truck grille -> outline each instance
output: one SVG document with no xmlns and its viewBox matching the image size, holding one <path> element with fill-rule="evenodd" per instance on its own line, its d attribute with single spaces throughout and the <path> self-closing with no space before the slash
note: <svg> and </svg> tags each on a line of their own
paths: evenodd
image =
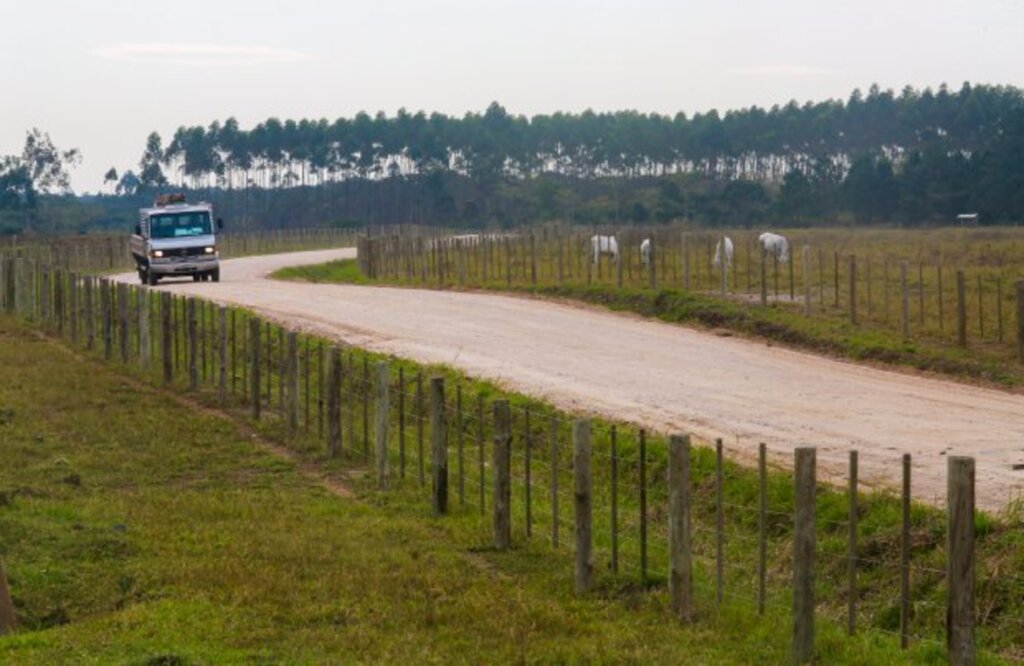
<svg viewBox="0 0 1024 666">
<path fill-rule="evenodd" d="M 202 255 L 205 254 L 205 247 L 201 246 L 197 247 L 179 248 L 164 250 L 164 257 L 182 257 Z"/>
</svg>

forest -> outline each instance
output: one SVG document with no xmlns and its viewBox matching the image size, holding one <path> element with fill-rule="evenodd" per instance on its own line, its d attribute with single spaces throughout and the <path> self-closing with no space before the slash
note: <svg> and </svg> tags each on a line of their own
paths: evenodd
<svg viewBox="0 0 1024 666">
<path fill-rule="evenodd" d="M 958 213 L 977 212 L 983 224 L 1014 224 L 1024 219 L 1024 96 L 1018 87 L 964 83 L 958 90 L 904 87 L 899 93 L 873 85 L 866 95 L 856 89 L 846 99 L 671 116 L 628 111 L 511 115 L 498 103 L 460 118 L 437 113 L 357 114 L 354 118 L 282 120 L 273 117 L 246 130 L 233 118 L 178 130 L 165 140 L 155 131 L 148 137 L 136 169 L 109 169 L 103 194 L 76 197 L 54 180 L 37 188 L 25 168 L 33 158 L 7 157 L 0 166 L 0 231 L 84 229 L 121 226 L 157 191 L 185 189 L 212 202 L 243 228 L 269 228 L 292 225 L 362 225 L 412 222 L 472 227 L 501 226 L 556 220 L 585 224 L 652 223 L 684 219 L 700 226 L 940 225 L 953 223 Z"/>
</svg>

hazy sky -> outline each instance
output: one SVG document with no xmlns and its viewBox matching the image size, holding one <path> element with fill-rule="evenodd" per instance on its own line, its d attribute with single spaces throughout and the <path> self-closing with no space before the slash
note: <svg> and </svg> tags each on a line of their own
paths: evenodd
<svg viewBox="0 0 1024 666">
<path fill-rule="evenodd" d="M 245 128 L 274 115 L 283 118 L 350 116 L 361 110 L 394 112 L 399 108 L 461 114 L 499 100 L 511 113 L 632 109 L 670 113 L 846 97 L 854 87 L 951 84 L 956 89 L 964 81 L 1024 85 L 1024 3 L 1015 1 L 862 0 L 855 2 L 765 2 L 622 0 L 618 2 L 389 0 L 374 2 L 175 0 L 156 9 L 147 0 L 0 0 L 0 155 L 20 151 L 26 130 L 34 126 L 49 132 L 59 147 L 80 147 L 85 159 L 73 176 L 76 189 L 96 190 L 109 166 L 136 168 L 147 133 L 156 129 L 166 139 L 177 127 L 236 116 Z"/>
</svg>

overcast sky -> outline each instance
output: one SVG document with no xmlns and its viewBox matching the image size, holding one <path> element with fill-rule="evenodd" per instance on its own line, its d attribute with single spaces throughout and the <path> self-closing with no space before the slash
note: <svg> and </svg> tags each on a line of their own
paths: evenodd
<svg viewBox="0 0 1024 666">
<path fill-rule="evenodd" d="M 877 81 L 883 87 L 959 85 L 964 81 L 1024 86 L 1024 3 L 1016 1 L 860 0 L 855 2 L 622 0 L 615 2 L 553 0 L 485 1 L 389 0 L 385 2 L 289 0 L 176 0 L 157 9 L 140 0 L 0 0 L 0 154 L 19 152 L 26 130 L 34 126 L 49 132 L 59 147 L 80 147 L 85 159 L 73 176 L 76 190 L 97 190 L 108 167 L 135 168 L 148 132 L 156 129 L 166 139 L 177 127 L 236 116 L 245 128 L 274 115 L 283 118 L 350 116 L 361 110 L 393 113 L 400 108 L 461 114 L 499 100 L 511 113 L 628 109 L 675 113 L 841 97 Z"/>
</svg>

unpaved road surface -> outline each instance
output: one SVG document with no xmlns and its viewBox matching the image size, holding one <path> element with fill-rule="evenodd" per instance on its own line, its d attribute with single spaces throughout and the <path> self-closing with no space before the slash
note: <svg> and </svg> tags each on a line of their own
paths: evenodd
<svg viewBox="0 0 1024 666">
<path fill-rule="evenodd" d="M 341 249 L 236 259 L 224 262 L 221 283 L 168 282 L 158 287 L 249 307 L 268 317 L 345 342 L 423 362 L 445 363 L 573 410 L 638 423 L 663 431 L 687 431 L 706 439 L 722 437 L 733 454 L 752 459 L 758 441 L 766 441 L 775 461 L 788 464 L 797 445 L 817 445 L 819 466 L 826 476 L 843 479 L 849 449 L 858 449 L 863 480 L 898 488 L 901 453 L 912 453 L 914 496 L 940 505 L 945 497 L 947 456 L 961 454 L 976 457 L 978 504 L 996 510 L 1024 491 L 1024 471 L 1012 467 L 1024 463 L 1024 396 L 866 367 L 754 342 L 594 309 L 499 295 L 272 281 L 266 276 L 278 268 L 354 256 L 354 249 Z M 117 277 L 134 281 L 133 273 Z"/>
</svg>

